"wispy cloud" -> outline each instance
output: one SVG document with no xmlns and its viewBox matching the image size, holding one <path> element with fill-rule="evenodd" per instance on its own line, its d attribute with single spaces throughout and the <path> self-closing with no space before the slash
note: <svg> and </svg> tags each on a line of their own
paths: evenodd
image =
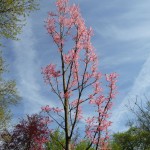
<svg viewBox="0 0 150 150">
<path fill-rule="evenodd" d="M 21 41 L 17 42 L 13 42 L 14 46 L 15 54 L 16 58 L 15 63 L 17 74 L 18 85 L 19 91 L 23 99 L 24 110 L 22 110 L 25 114 L 30 113 L 34 113 L 39 111 L 41 106 L 45 105 L 47 104 L 46 97 L 47 96 L 42 95 L 42 90 L 40 84 L 39 77 L 38 79 L 38 74 L 40 74 L 41 68 L 40 64 L 38 62 L 38 54 L 35 48 L 36 40 L 36 39 L 34 36 L 32 29 L 32 25 L 30 21 L 31 20 L 28 20 L 28 24 L 25 26 L 23 34 L 21 36 Z"/>
<path fill-rule="evenodd" d="M 145 40 L 145 39 L 150 37 L 150 33 L 149 28 L 150 24 L 149 17 L 149 11 L 148 6 L 149 8 L 150 2 L 148 1 L 136 1 L 128 2 L 130 1 L 121 2 L 121 3 L 118 1 L 114 1 L 116 2 L 112 5 L 107 5 L 110 6 L 108 10 L 104 7 L 104 8 L 100 5 L 99 4 L 99 8 L 95 9 L 96 10 L 99 15 L 95 16 L 97 17 L 96 22 L 94 25 L 95 29 L 96 32 L 104 38 L 108 38 L 109 40 L 114 39 L 112 40 L 122 41 L 126 41 L 130 42 L 134 40 Z M 106 15 L 102 15 L 106 10 L 107 10 L 107 14 Z M 104 10 L 99 13 L 98 12 L 98 10 L 101 10 L 99 9 Z M 94 19 L 93 20 L 96 18 L 93 16 Z M 103 31 L 102 29 L 103 27 Z"/>
<path fill-rule="evenodd" d="M 126 128 L 121 126 L 120 127 L 121 121 L 121 120 L 125 120 L 130 118 L 129 113 L 129 111 L 127 107 L 124 106 L 126 105 L 130 105 L 131 107 L 135 105 L 134 104 L 136 100 L 136 96 L 142 96 L 146 93 L 148 96 L 150 93 L 150 70 L 149 66 L 150 62 L 150 54 L 148 58 L 145 62 L 139 74 L 135 80 L 133 85 L 130 91 L 126 97 L 122 100 L 121 104 L 117 107 L 116 108 L 112 113 L 113 114 L 112 119 L 114 123 L 112 128 L 114 129 L 112 130 L 122 130 Z M 141 101 L 140 97 L 138 100 L 137 98 L 137 102 L 139 102 Z M 145 100 L 146 99 L 143 99 L 143 104 Z"/>
<path fill-rule="evenodd" d="M 114 25 L 108 25 L 105 29 L 106 32 L 105 32 L 98 30 L 98 33 L 105 37 L 106 38 L 111 38 L 115 39 L 119 41 L 121 40 L 122 41 L 140 40 L 143 39 L 141 40 L 148 38 L 150 38 L 150 34 L 149 27 L 150 22 L 145 23 L 147 24 L 142 24 L 134 26 L 131 27 L 131 26 L 127 28 L 125 27 Z"/>
</svg>

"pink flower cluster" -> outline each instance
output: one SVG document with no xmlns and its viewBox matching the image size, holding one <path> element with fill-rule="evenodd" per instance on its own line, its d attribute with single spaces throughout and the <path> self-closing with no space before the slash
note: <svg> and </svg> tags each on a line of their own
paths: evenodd
<svg viewBox="0 0 150 150">
<path fill-rule="evenodd" d="M 66 6 L 68 2 L 68 0 L 57 0 L 56 5 L 58 9 L 58 13 L 59 11 L 61 13 L 62 11 L 62 13 L 67 11 L 67 7 Z"/>
<path fill-rule="evenodd" d="M 118 76 L 118 74 L 114 73 L 109 74 L 111 75 L 106 74 L 106 79 L 109 83 L 109 86 L 111 90 L 110 95 L 111 100 L 113 97 L 114 99 L 117 93 L 116 88 L 117 90 L 116 84 Z"/>
<path fill-rule="evenodd" d="M 82 107 L 80 106 L 78 106 L 77 115 L 77 119 L 79 120 L 83 119 L 83 114 Z"/>
<path fill-rule="evenodd" d="M 47 106 L 41 107 L 41 110 L 44 112 L 48 112 L 53 111 L 55 113 L 59 113 L 63 111 L 63 109 L 61 109 L 58 107 L 50 107 L 48 104 Z"/>
<path fill-rule="evenodd" d="M 99 92 L 100 95 L 96 97 L 95 98 L 92 94 L 88 96 L 90 100 L 89 103 L 95 105 L 97 109 L 96 112 L 98 112 L 98 116 L 97 117 L 95 116 L 86 120 L 87 125 L 86 127 L 86 131 L 85 131 L 88 138 L 95 144 L 99 144 L 103 142 L 104 142 L 104 138 L 106 140 L 109 138 L 108 133 L 108 128 L 111 124 L 113 122 L 108 121 L 109 115 L 109 110 L 111 109 L 112 105 L 111 99 L 115 97 L 116 93 L 116 83 L 118 75 L 115 73 L 113 73 L 109 75 L 107 73 L 106 78 L 106 79 L 109 83 L 110 91 L 108 97 L 103 96 L 105 95 L 100 94 L 100 92 L 102 92 L 102 90 L 100 90 L 100 87 L 99 82 L 94 84 L 95 91 L 94 93 L 98 94 Z M 100 137 L 98 136 L 98 132 L 99 133 L 101 132 L 104 134 Z M 94 137 L 96 138 L 93 138 Z"/>
<path fill-rule="evenodd" d="M 44 73 L 45 82 L 48 83 L 49 83 L 50 79 L 52 78 L 56 78 L 60 76 L 61 76 L 61 75 L 60 71 L 56 71 L 56 65 L 52 64 L 51 64 L 47 66 L 42 70 L 43 75 Z"/>
<path fill-rule="evenodd" d="M 101 119 L 102 118 L 93 117 L 89 117 L 85 120 L 87 124 L 85 132 L 87 137 L 87 138 L 91 140 L 93 144 L 98 144 L 103 141 L 107 140 L 109 138 L 107 128 L 108 130 L 108 128 L 111 124 L 112 122 L 104 120 L 102 120 Z M 100 135 L 102 136 L 99 137 L 98 133 L 102 133 L 100 132 L 104 133 Z M 99 119 L 101 120 L 99 120 L 97 119 Z"/>
<path fill-rule="evenodd" d="M 76 106 L 81 104 L 83 101 L 84 100 L 79 100 L 77 99 L 73 101 L 72 100 L 71 104 L 73 107 L 77 107 Z"/>
<path fill-rule="evenodd" d="M 52 110 L 53 109 L 49 107 L 49 105 L 43 107 L 41 107 L 42 111 L 48 112 Z"/>
<path fill-rule="evenodd" d="M 94 90 L 94 94 L 100 94 L 98 93 L 102 92 L 102 87 L 100 86 L 100 82 L 96 81 L 98 82 L 96 82 L 93 84 Z"/>
<path fill-rule="evenodd" d="M 64 61 L 66 64 L 70 64 L 70 62 L 72 62 L 74 60 L 75 56 L 76 55 L 74 50 L 70 50 L 69 52 L 68 50 L 68 54 L 64 54 L 63 57 L 64 57 Z"/>
<path fill-rule="evenodd" d="M 63 98 L 68 99 L 69 99 L 72 93 L 72 91 L 66 91 L 66 94 L 65 92 Z"/>
</svg>

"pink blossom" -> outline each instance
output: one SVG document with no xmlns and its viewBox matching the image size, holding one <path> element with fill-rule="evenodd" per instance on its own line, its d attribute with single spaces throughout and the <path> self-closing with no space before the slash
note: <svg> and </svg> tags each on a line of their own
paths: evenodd
<svg viewBox="0 0 150 150">
<path fill-rule="evenodd" d="M 54 36 L 53 34 L 53 39 L 55 43 L 59 45 L 62 44 L 63 46 L 64 42 L 64 41 L 59 34 L 55 34 Z"/>
<path fill-rule="evenodd" d="M 118 75 L 115 73 L 111 73 L 110 75 L 106 74 L 106 79 L 109 83 L 109 88 L 110 86 L 111 91 L 109 95 L 111 99 L 115 98 L 115 97 L 117 93 L 116 88 L 116 84 Z"/>
<path fill-rule="evenodd" d="M 92 53 L 88 53 L 88 55 L 89 61 L 94 62 L 97 60 L 97 56 L 93 51 Z"/>
<path fill-rule="evenodd" d="M 92 94 L 90 94 L 89 97 L 91 99 L 93 99 L 94 95 Z"/>
<path fill-rule="evenodd" d="M 47 30 L 49 34 L 53 34 L 55 31 L 55 19 L 53 18 L 48 18 L 46 22 L 47 23 L 46 26 Z"/>
<path fill-rule="evenodd" d="M 53 109 L 49 107 L 49 105 L 43 107 L 41 107 L 42 111 L 48 112 L 52 110 Z"/>
<path fill-rule="evenodd" d="M 47 82 L 48 81 L 53 77 L 55 78 L 61 76 L 60 71 L 56 71 L 56 65 L 52 64 L 51 64 L 47 66 L 43 69 L 42 73 L 43 73 L 45 77 L 45 81 Z"/>
<path fill-rule="evenodd" d="M 102 87 L 101 87 L 99 82 L 95 82 L 93 85 L 94 89 L 94 93 L 97 94 L 101 92 L 102 92 Z"/>
<path fill-rule="evenodd" d="M 96 103 L 95 99 L 90 99 L 89 104 L 95 104 Z"/>
<path fill-rule="evenodd" d="M 64 61 L 67 65 L 68 64 L 74 59 L 75 55 L 74 50 L 71 50 L 67 53 L 69 54 L 65 54 L 63 55 Z"/>
<path fill-rule="evenodd" d="M 91 67 L 91 70 L 93 74 L 91 75 L 94 75 L 97 69 L 97 67 L 94 63 Z"/>
<path fill-rule="evenodd" d="M 89 117 L 85 120 L 87 124 L 90 124 L 94 122 L 95 120 L 95 118 L 93 117 L 91 118 Z"/>
<path fill-rule="evenodd" d="M 79 99 L 72 101 L 71 104 L 74 108 L 75 107 L 84 101 L 82 100 L 77 100 Z"/>
<path fill-rule="evenodd" d="M 44 117 L 46 118 L 42 118 L 41 123 L 46 124 L 53 122 L 52 119 L 51 121 L 49 117 Z"/>
<path fill-rule="evenodd" d="M 97 80 L 101 79 L 102 78 L 102 74 L 99 72 L 93 72 L 92 76 Z"/>
<path fill-rule="evenodd" d="M 68 0 L 57 0 L 56 5 L 57 7 L 59 12 L 64 13 L 68 10 L 67 9 L 66 5 L 68 2 Z"/>
<path fill-rule="evenodd" d="M 118 77 L 118 74 L 114 73 L 110 73 L 112 74 L 106 74 L 106 79 L 108 82 L 113 81 L 115 82 L 117 77 Z"/>
<path fill-rule="evenodd" d="M 91 74 L 89 74 L 88 72 L 84 74 L 85 80 L 87 80 L 91 78 Z"/>
<path fill-rule="evenodd" d="M 83 114 L 82 108 L 83 107 L 79 106 L 77 108 L 76 106 L 76 111 L 74 113 L 76 114 L 77 111 L 77 119 L 79 120 L 83 119 L 82 113 Z"/>
<path fill-rule="evenodd" d="M 64 110 L 57 107 L 55 109 L 54 107 L 52 108 L 55 113 L 58 113 L 63 111 Z"/>
<path fill-rule="evenodd" d="M 70 10 L 70 15 L 73 20 L 77 20 L 77 17 L 78 19 L 80 15 L 79 12 L 79 6 L 78 8 L 75 4 L 71 6 L 70 5 L 69 12 Z"/>
<path fill-rule="evenodd" d="M 100 95 L 100 96 L 96 98 L 95 103 L 98 107 L 99 106 L 105 101 L 105 97 L 102 95 Z"/>
<path fill-rule="evenodd" d="M 90 130 L 86 130 L 85 133 L 86 131 L 86 136 L 91 139 L 92 138 L 92 134 Z"/>
<path fill-rule="evenodd" d="M 72 92 L 70 91 L 66 91 L 66 93 L 64 93 L 64 98 L 68 99 L 69 98 L 70 98 Z"/>
</svg>

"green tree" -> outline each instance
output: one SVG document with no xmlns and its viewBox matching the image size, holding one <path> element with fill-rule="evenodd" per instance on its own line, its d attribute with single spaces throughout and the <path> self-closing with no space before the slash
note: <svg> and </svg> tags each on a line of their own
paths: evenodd
<svg viewBox="0 0 150 150">
<path fill-rule="evenodd" d="M 63 132 L 59 132 L 61 131 L 58 129 L 50 133 L 50 140 L 46 145 L 46 150 L 57 150 L 55 149 L 63 150 L 63 148 L 65 144 L 65 136 Z"/>
<path fill-rule="evenodd" d="M 75 150 L 86 150 L 86 148 L 89 144 L 89 141 L 87 140 L 83 140 L 81 141 L 77 144 L 77 145 Z M 89 150 L 94 150 L 96 149 L 91 147 Z"/>
<path fill-rule="evenodd" d="M 4 79 L 4 72 L 5 74 L 7 70 L 5 69 L 7 68 L 4 61 L 2 57 L 2 55 L 0 52 L 0 129 L 3 129 L 7 124 L 10 119 L 11 115 L 11 111 L 10 113 L 9 107 L 10 105 L 14 105 L 18 103 L 20 99 L 20 98 L 17 91 L 16 86 L 16 84 L 14 80 L 8 80 L 8 81 Z"/>
<path fill-rule="evenodd" d="M 112 150 L 150 150 L 150 133 L 147 131 L 142 130 L 139 128 L 134 127 L 130 127 L 126 132 L 118 133 L 117 133 L 113 135 L 112 146 Z"/>
<path fill-rule="evenodd" d="M 56 129 L 56 130 L 50 133 L 50 140 L 46 145 L 46 150 L 64 150 L 65 146 L 65 134 L 58 129 Z M 71 150 L 85 150 L 87 146 L 89 143 L 89 141 L 85 139 L 77 142 L 76 139 L 78 136 L 79 135 L 76 135 L 74 140 L 72 141 L 71 146 Z M 94 148 L 90 148 L 89 150 L 94 150 Z"/>
<path fill-rule="evenodd" d="M 136 100 L 135 104 L 132 108 L 130 105 L 128 107 L 132 114 L 133 112 L 134 116 L 134 120 L 130 120 L 128 123 L 129 127 L 130 127 L 126 132 L 118 133 L 114 134 L 112 139 L 112 145 L 111 145 L 113 150 L 150 150 L 150 101 L 146 98 L 146 102 L 144 105 L 142 102 L 140 103 Z"/>
<path fill-rule="evenodd" d="M 20 33 L 22 28 L 25 23 L 26 16 L 30 14 L 30 12 L 36 9 L 37 9 L 38 3 L 37 5 L 37 0 L 0 0 L 0 39 L 2 38 L 17 39 L 16 36 Z"/>
</svg>

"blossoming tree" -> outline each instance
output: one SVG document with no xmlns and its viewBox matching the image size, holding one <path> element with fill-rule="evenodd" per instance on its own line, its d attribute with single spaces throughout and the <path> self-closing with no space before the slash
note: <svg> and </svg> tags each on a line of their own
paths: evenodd
<svg viewBox="0 0 150 150">
<path fill-rule="evenodd" d="M 4 142 L 2 146 L 1 147 L 2 149 L 0 150 L 45 150 L 44 145 L 49 140 L 49 136 L 50 132 L 47 126 L 48 126 L 48 123 L 50 123 L 49 117 L 45 117 L 41 116 L 38 114 L 34 114 L 30 116 L 28 114 L 26 119 L 19 120 L 21 121 L 15 126 L 14 127 L 13 131 L 10 132 L 6 131 L 5 132 L 1 134 L 1 136 Z"/>
<path fill-rule="evenodd" d="M 65 133 L 65 145 L 61 144 L 65 150 L 71 150 L 72 140 L 79 123 L 83 123 L 85 126 L 85 138 L 89 139 L 89 143 L 86 148 L 86 150 L 90 149 L 94 144 L 96 150 L 105 145 L 109 137 L 108 134 L 108 128 L 112 123 L 108 120 L 109 116 L 109 111 L 112 105 L 112 99 L 115 98 L 116 92 L 116 85 L 117 74 L 115 73 L 102 75 L 102 73 L 98 72 L 97 64 L 98 64 L 97 56 L 95 52 L 94 48 L 91 43 L 91 37 L 93 34 L 92 28 L 87 28 L 83 19 L 80 13 L 79 7 L 74 4 L 69 6 L 69 0 L 57 0 L 56 4 L 57 10 L 56 12 L 49 12 L 49 14 L 46 23 L 46 27 L 49 34 L 52 38 L 58 49 L 58 55 L 59 59 L 57 65 L 52 63 L 43 68 L 42 73 L 43 73 L 45 82 L 50 85 L 53 93 L 55 93 L 58 98 L 58 105 L 61 107 L 52 107 L 48 105 L 43 107 L 42 106 L 42 111 L 48 113 L 53 122 L 57 124 Z M 106 79 L 108 88 L 107 93 L 103 89 L 101 82 L 103 75 Z M 87 118 L 84 112 L 85 112 L 90 110 L 94 111 Z"/>
</svg>

